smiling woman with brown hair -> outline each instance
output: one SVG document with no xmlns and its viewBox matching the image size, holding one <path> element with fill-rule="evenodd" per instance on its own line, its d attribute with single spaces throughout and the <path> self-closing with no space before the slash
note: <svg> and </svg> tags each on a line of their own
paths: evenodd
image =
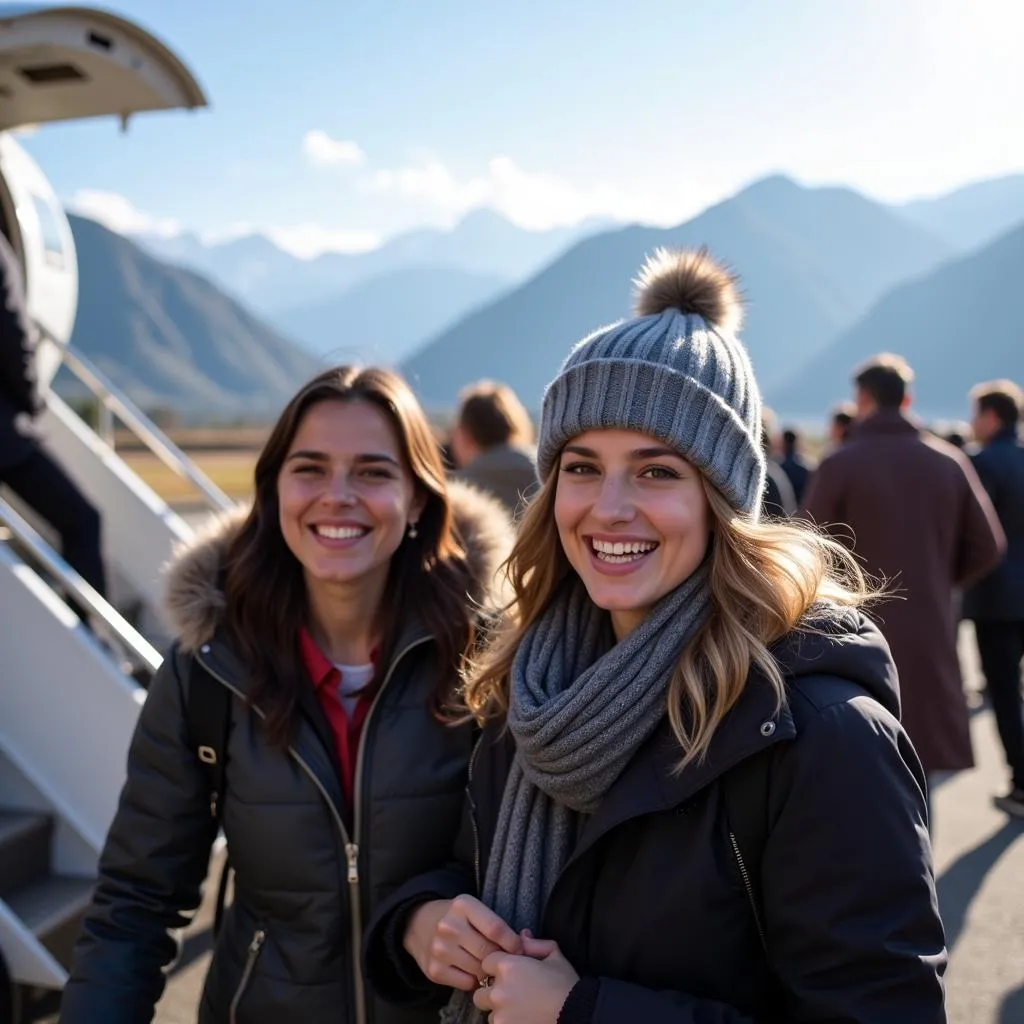
<svg viewBox="0 0 1024 1024">
<path fill-rule="evenodd" d="M 280 416 L 257 462 L 253 508 L 223 522 L 179 557 L 169 576 L 169 604 L 180 634 L 149 691 L 129 755 L 127 783 L 101 859 L 100 879 L 63 1001 L 62 1020 L 71 1024 L 149 1022 L 176 945 L 171 934 L 196 906 L 219 819 L 235 874 L 235 896 L 217 940 L 198 1018 L 201 1024 L 274 1024 L 292 1020 L 315 1024 L 423 1024 L 436 1019 L 436 1006 L 391 1007 L 365 994 L 359 962 L 362 922 L 399 884 L 448 856 L 457 833 L 472 730 L 444 715 L 476 638 L 478 620 L 499 602 L 492 583 L 511 542 L 511 527 L 500 505 L 464 486 L 446 484 L 440 454 L 423 413 L 404 381 L 388 370 L 342 367 L 322 374 L 299 391 Z M 201 685 L 230 696 L 225 788 L 214 816 L 189 724 L 188 703 Z"/>
<path fill-rule="evenodd" d="M 368 935 L 367 964 L 372 982 L 383 997 L 405 1001 L 439 983 L 457 990 L 442 1019 L 448 1024 L 489 1020 L 494 1024 L 747 1024 L 789 1021 L 855 1024 L 941 1024 L 945 949 L 936 903 L 921 768 L 901 725 L 895 669 L 883 639 L 861 610 L 871 593 L 851 554 L 807 527 L 758 520 L 765 477 L 760 396 L 745 350 L 735 337 L 740 311 L 735 279 L 704 252 L 660 253 L 643 268 L 636 317 L 597 331 L 574 348 L 545 394 L 538 452 L 542 489 L 526 513 L 509 563 L 515 598 L 507 631 L 482 660 L 466 688 L 467 703 L 485 728 L 472 760 L 464 841 L 456 861 L 405 885 L 382 907 Z"/>
</svg>

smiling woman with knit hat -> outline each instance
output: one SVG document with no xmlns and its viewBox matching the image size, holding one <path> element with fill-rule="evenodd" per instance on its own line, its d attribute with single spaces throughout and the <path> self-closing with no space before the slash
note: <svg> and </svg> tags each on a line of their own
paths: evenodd
<svg viewBox="0 0 1024 1024">
<path fill-rule="evenodd" d="M 764 479 L 758 386 L 739 340 L 740 305 L 734 277 L 703 252 L 657 252 L 640 272 L 637 316 L 592 334 L 573 349 L 544 398 L 538 458 L 542 487 L 527 512 L 510 561 L 515 615 L 468 683 L 465 700 L 484 728 L 471 762 L 462 858 L 395 891 L 372 925 L 365 950 L 368 975 L 382 997 L 401 1003 L 426 998 L 437 984 L 457 990 L 442 1019 L 450 1024 L 564 1024 L 816 1022 L 871 1024 L 941 1024 L 945 941 L 937 911 L 921 767 L 900 722 L 896 673 L 884 639 L 859 609 L 870 593 L 851 555 L 803 526 L 757 522 Z"/>
</svg>

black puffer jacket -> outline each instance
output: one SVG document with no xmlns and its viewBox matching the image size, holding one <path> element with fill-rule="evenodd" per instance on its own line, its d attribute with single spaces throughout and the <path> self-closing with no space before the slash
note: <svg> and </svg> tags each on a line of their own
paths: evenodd
<svg viewBox="0 0 1024 1024">
<path fill-rule="evenodd" d="M 36 332 L 27 314 L 23 274 L 15 253 L 6 238 L 0 232 L 0 471 L 16 466 L 31 454 L 37 444 L 35 432 L 29 420 L 41 411 L 42 404 L 37 385 L 35 367 Z"/>
<path fill-rule="evenodd" d="M 346 808 L 331 733 L 311 684 L 303 702 L 305 714 L 290 754 L 268 746 L 256 717 L 240 700 L 233 701 L 222 824 L 235 874 L 235 896 L 218 939 L 199 1011 L 200 1024 L 347 1024 L 427 1024 L 437 1012 L 402 1010 L 365 997 L 359 962 L 362 924 L 402 882 L 450 856 L 458 828 L 472 738 L 471 729 L 444 727 L 431 718 L 428 705 L 436 680 L 432 639 L 411 623 L 391 662 L 385 682 L 364 727 L 354 815 Z M 187 731 L 185 707 L 193 658 L 241 699 L 247 689 L 247 672 L 218 629 L 225 600 L 217 585 L 223 552 L 236 522 L 187 553 L 172 571 L 169 600 L 176 613 L 181 637 L 152 683 L 129 754 L 127 783 L 101 859 L 99 882 L 61 1007 L 63 1024 L 138 1024 L 149 1022 L 165 981 L 161 970 L 177 952 L 171 932 L 197 904 L 214 836 L 203 779 Z M 495 501 L 462 485 L 452 485 L 453 508 L 484 594 L 511 541 L 508 518 Z"/>
<path fill-rule="evenodd" d="M 921 766 L 898 721 L 899 705 L 895 671 L 886 644 L 874 626 L 850 612 L 832 636 L 792 635 L 774 649 L 788 682 L 788 706 L 776 716 L 773 694 L 763 677 L 753 672 L 744 695 L 719 727 L 705 761 L 673 774 L 680 753 L 667 725 L 642 747 L 584 828 L 575 852 L 555 884 L 538 937 L 555 939 L 582 978 L 563 1008 L 558 1024 L 943 1024 L 944 934 L 937 910 Z M 430 990 L 399 942 L 408 915 L 423 899 L 478 892 L 473 849 L 486 866 L 511 753 L 510 743 L 489 726 L 474 756 L 470 800 L 474 828 L 464 828 L 460 862 L 411 882 L 382 907 L 368 933 L 366 953 L 370 982 L 387 999 L 412 1002 Z M 722 779 L 728 770 L 764 750 L 768 835 L 756 887 L 768 952 L 766 957 L 731 838 Z"/>
</svg>

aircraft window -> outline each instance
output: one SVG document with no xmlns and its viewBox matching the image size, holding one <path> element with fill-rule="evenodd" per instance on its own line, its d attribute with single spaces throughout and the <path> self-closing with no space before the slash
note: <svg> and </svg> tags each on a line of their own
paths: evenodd
<svg viewBox="0 0 1024 1024">
<path fill-rule="evenodd" d="M 33 84 L 46 84 L 71 81 L 86 80 L 86 74 L 72 64 L 59 64 L 38 65 L 30 67 L 22 67 L 18 69 L 19 73 Z"/>
<path fill-rule="evenodd" d="M 109 51 L 113 49 L 113 41 L 109 37 L 103 36 L 93 31 L 89 31 L 87 38 L 89 43 L 101 49 Z"/>
<path fill-rule="evenodd" d="M 40 227 L 45 257 L 48 263 L 59 266 L 64 266 L 64 248 L 58 220 L 49 202 L 42 197 L 33 195 L 33 204 Z"/>
</svg>

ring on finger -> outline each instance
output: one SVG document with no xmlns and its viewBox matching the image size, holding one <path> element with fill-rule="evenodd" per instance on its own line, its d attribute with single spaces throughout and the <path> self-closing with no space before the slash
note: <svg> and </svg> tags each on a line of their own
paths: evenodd
<svg viewBox="0 0 1024 1024">
<path fill-rule="evenodd" d="M 485 977 L 478 979 L 480 988 L 490 988 L 493 982 L 493 978 L 489 976 L 485 976 Z"/>
</svg>

